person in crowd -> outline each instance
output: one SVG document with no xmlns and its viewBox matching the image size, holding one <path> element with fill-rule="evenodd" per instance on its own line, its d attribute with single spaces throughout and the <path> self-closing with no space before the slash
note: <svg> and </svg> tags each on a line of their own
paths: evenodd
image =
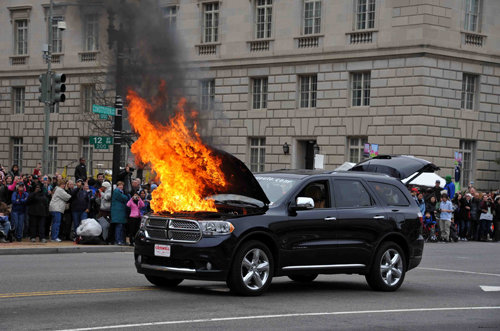
<svg viewBox="0 0 500 331">
<path fill-rule="evenodd" d="M 131 193 L 129 193 L 133 196 L 135 194 L 139 193 L 139 192 L 141 189 L 141 179 L 139 178 L 135 178 L 131 183 Z"/>
<path fill-rule="evenodd" d="M 13 177 L 9 175 L 6 175 L 4 181 L 0 186 L 0 202 L 4 202 L 5 203 L 9 206 L 11 205 L 12 191 L 9 190 L 9 186 L 12 185 L 13 181 Z"/>
<path fill-rule="evenodd" d="M 475 240 L 479 240 L 480 226 L 479 218 L 480 210 L 480 204 L 482 200 L 480 197 L 480 193 L 474 190 L 474 193 L 471 204 L 471 239 Z"/>
<path fill-rule="evenodd" d="M 89 178 L 87 182 L 83 184 L 83 187 L 84 191 L 88 193 L 90 197 L 90 206 L 88 214 L 88 218 L 95 218 L 99 211 L 99 207 L 97 203 L 96 202 L 96 191 L 97 191 L 93 185 L 95 184 L 95 179 L 91 178 Z"/>
<path fill-rule="evenodd" d="M 20 167 L 16 164 L 14 164 L 11 169 L 9 173 L 8 173 L 12 178 L 16 178 L 14 177 L 19 176 L 20 178 L 21 174 L 19 168 Z"/>
<path fill-rule="evenodd" d="M 494 213 L 493 223 L 494 227 L 494 235 L 493 239 L 496 243 L 500 241 L 500 194 L 497 194 L 494 199 L 493 209 Z"/>
<path fill-rule="evenodd" d="M 41 176 L 42 179 L 41 182 L 46 192 L 50 195 L 52 195 L 52 189 L 53 189 L 51 185 L 52 183 L 52 181 L 50 177 L 46 175 Z"/>
<path fill-rule="evenodd" d="M 57 242 L 61 242 L 61 239 L 59 238 L 59 234 L 61 222 L 64 212 L 66 208 L 66 203 L 71 199 L 71 195 L 66 192 L 67 184 L 65 181 L 61 180 L 58 182 L 58 186 L 55 187 L 53 191 L 52 198 L 49 205 L 49 211 L 52 216 L 51 237 L 51 241 Z"/>
<path fill-rule="evenodd" d="M 437 217 L 436 210 L 437 201 L 435 197 L 435 195 L 431 195 L 429 199 L 426 204 L 426 212 L 429 212 L 434 221 L 437 221 Z"/>
<path fill-rule="evenodd" d="M 426 203 L 425 201 L 422 193 L 418 193 L 416 199 L 417 204 L 419 207 L 420 211 L 422 215 L 425 215 L 426 211 Z"/>
<path fill-rule="evenodd" d="M 23 182 L 19 182 L 16 187 L 16 191 L 12 194 L 11 198 L 12 204 L 12 209 L 11 218 L 15 231 L 14 235 L 17 241 L 21 243 L 23 236 L 23 232 L 25 224 L 26 213 L 27 211 L 26 207 L 26 203 L 28 198 L 28 192 L 26 192 L 25 187 Z"/>
<path fill-rule="evenodd" d="M 429 240 L 433 242 L 437 241 L 436 235 L 435 232 L 435 228 L 436 222 L 434 218 L 432 217 L 430 212 L 428 211 L 426 211 L 425 216 L 423 220 L 423 223 L 426 230 L 429 235 Z"/>
<path fill-rule="evenodd" d="M 141 190 L 139 193 L 139 195 L 141 199 L 144 203 L 144 205 L 140 210 L 141 217 L 150 212 L 151 211 L 150 206 L 150 199 L 148 199 L 148 194 L 146 190 Z"/>
<path fill-rule="evenodd" d="M 85 158 L 81 157 L 79 160 L 79 164 L 75 167 L 75 174 L 74 172 L 75 181 L 82 180 L 84 183 L 87 179 L 87 173 L 86 162 Z"/>
<path fill-rule="evenodd" d="M 9 221 L 9 216 L 8 207 L 6 203 L 2 202 L 0 202 L 0 243 L 5 243 L 9 242 L 7 240 L 9 232 L 11 228 L 11 225 Z"/>
<path fill-rule="evenodd" d="M 41 176 L 42 175 L 41 170 L 42 165 L 39 161 L 33 171 L 33 175 Z"/>
<path fill-rule="evenodd" d="M 444 188 L 447 192 L 448 197 L 453 198 L 454 198 L 455 194 L 455 186 L 453 182 L 452 183 L 452 178 L 449 174 L 445 177 L 446 183 Z"/>
<path fill-rule="evenodd" d="M 432 189 L 432 193 L 435 197 L 436 201 L 440 201 L 441 197 L 441 193 L 442 189 L 440 186 L 441 183 L 440 180 L 436 180 L 435 182 L 435 186 Z"/>
<path fill-rule="evenodd" d="M 103 217 L 107 218 L 111 216 L 111 207 L 112 193 L 111 184 L 108 182 L 103 182 L 102 185 L 97 192 L 98 196 L 99 196 L 97 201 L 98 201 L 100 206 L 99 211 L 98 218 Z"/>
<path fill-rule="evenodd" d="M 493 202 L 491 198 L 488 194 L 484 194 L 483 199 L 480 205 L 480 217 L 479 215 L 480 228 L 478 238 L 481 241 L 488 241 L 488 234 L 492 239 L 491 226 L 493 219 Z"/>
<path fill-rule="evenodd" d="M 124 187 L 124 182 L 118 180 L 116 188 L 113 192 L 112 196 L 111 213 L 112 223 L 115 224 L 115 243 L 118 245 L 125 245 L 124 230 L 124 226 L 127 222 L 127 218 L 126 205 L 129 199 L 128 198 L 123 191 Z"/>
<path fill-rule="evenodd" d="M 123 190 L 125 194 L 130 194 L 132 190 L 132 174 L 134 170 L 131 166 L 127 163 L 124 169 L 118 174 L 117 179 L 118 181 L 122 181 L 124 184 L 124 188 Z"/>
<path fill-rule="evenodd" d="M 104 174 L 102 173 L 98 173 L 97 175 L 97 179 L 93 185 L 93 186 L 96 191 L 100 189 L 104 181 Z"/>
<path fill-rule="evenodd" d="M 439 222 L 439 226 L 441 233 L 441 238 L 444 242 L 448 242 L 450 238 L 449 239 L 451 221 L 452 217 L 453 207 L 451 201 L 449 201 L 447 193 L 443 193 L 439 208 L 440 210 Z"/>
<path fill-rule="evenodd" d="M 30 228 L 30 240 L 35 243 L 37 235 L 38 235 L 40 242 L 45 243 L 48 241 L 45 238 L 45 221 L 48 214 L 48 200 L 46 196 L 42 191 L 41 183 L 35 185 L 34 191 L 30 193 L 27 199 L 26 204 L 28 207 L 28 213 L 30 220 L 29 224 Z"/>
<path fill-rule="evenodd" d="M 130 209 L 130 214 L 127 223 L 129 242 L 132 247 L 134 244 L 134 238 L 139 228 L 141 216 L 140 211 L 144 206 L 144 202 L 140 197 L 138 193 L 135 193 L 131 199 L 127 203 L 127 205 Z"/>
<path fill-rule="evenodd" d="M 76 230 L 80 224 L 82 220 L 87 219 L 90 208 L 90 200 L 91 198 L 89 192 L 84 190 L 84 183 L 82 179 L 78 179 L 76 185 L 77 187 L 72 190 L 71 195 L 72 196 L 71 201 L 71 206 L 70 206 L 72 214 L 73 224 L 73 230 L 76 234 Z"/>
<path fill-rule="evenodd" d="M 461 211 L 459 227 L 459 240 L 465 241 L 469 240 L 467 238 L 469 235 L 471 224 L 471 210 L 472 196 L 470 193 L 466 193 L 461 202 Z"/>
</svg>

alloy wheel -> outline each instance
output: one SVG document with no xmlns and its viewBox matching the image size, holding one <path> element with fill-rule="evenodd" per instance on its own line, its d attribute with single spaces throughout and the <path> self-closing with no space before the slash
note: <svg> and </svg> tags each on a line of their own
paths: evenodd
<svg viewBox="0 0 500 331">
<path fill-rule="evenodd" d="M 397 250 L 393 248 L 390 248 L 382 255 L 380 263 L 380 274 L 382 279 L 385 284 L 389 286 L 393 286 L 397 284 L 401 279 L 403 275 L 403 261 L 401 256 Z"/>
<path fill-rule="evenodd" d="M 254 291 L 262 288 L 267 282 L 269 277 L 270 271 L 270 264 L 269 259 L 267 255 L 262 249 L 258 248 L 253 248 L 247 252 L 243 258 L 241 265 L 241 275 L 243 284 L 249 289 Z"/>
</svg>

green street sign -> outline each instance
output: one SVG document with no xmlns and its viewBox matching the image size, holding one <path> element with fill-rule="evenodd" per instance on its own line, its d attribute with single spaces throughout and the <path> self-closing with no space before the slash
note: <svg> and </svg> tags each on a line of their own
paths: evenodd
<svg viewBox="0 0 500 331">
<path fill-rule="evenodd" d="M 104 114 L 99 114 L 99 119 L 108 119 L 108 115 Z"/>
<path fill-rule="evenodd" d="M 89 139 L 90 144 L 93 144 L 95 149 L 109 149 L 109 147 L 112 143 L 113 145 L 113 137 L 97 136 L 90 136 Z"/>
<path fill-rule="evenodd" d="M 116 109 L 113 107 L 104 106 L 98 105 L 93 104 L 92 108 L 92 112 L 94 113 L 112 116 L 115 116 L 116 112 Z"/>
</svg>

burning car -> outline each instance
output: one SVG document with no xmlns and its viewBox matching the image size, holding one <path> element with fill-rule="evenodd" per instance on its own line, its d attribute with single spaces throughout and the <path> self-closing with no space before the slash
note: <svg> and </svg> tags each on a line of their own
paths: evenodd
<svg viewBox="0 0 500 331">
<path fill-rule="evenodd" d="M 297 170 L 293 171 L 278 171 L 253 175 L 242 161 L 232 155 L 204 145 L 196 132 L 196 125 L 187 128 L 182 99 L 175 117 L 167 124 L 155 123 L 149 116 L 155 107 L 131 91 L 128 97 L 129 120 L 140 137 L 132 146 L 132 151 L 141 163 L 150 164 L 162 183 L 153 193 L 152 207 L 155 212 L 143 218 L 135 241 L 135 267 L 153 284 L 164 287 L 175 287 L 185 279 L 225 281 L 233 292 L 244 295 L 260 295 L 268 289 L 273 277 L 284 276 L 299 282 L 311 282 L 320 274 L 363 274 L 373 290 L 394 291 L 402 285 L 406 272 L 420 264 L 423 251 L 421 215 L 416 204 L 400 181 L 383 174 Z"/>
</svg>

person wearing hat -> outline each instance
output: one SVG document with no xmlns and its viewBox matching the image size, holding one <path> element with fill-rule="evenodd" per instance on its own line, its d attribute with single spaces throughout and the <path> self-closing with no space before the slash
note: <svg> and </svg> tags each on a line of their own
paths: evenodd
<svg viewBox="0 0 500 331">
<path fill-rule="evenodd" d="M 454 197 L 455 195 L 455 186 L 453 182 L 452 183 L 452 178 L 449 174 L 445 177 L 446 183 L 444 187 L 444 188 L 447 192 L 447 194 L 450 199 Z"/>
<path fill-rule="evenodd" d="M 28 194 L 25 189 L 25 186 L 23 182 L 19 182 L 16 187 L 16 189 L 11 198 L 12 203 L 11 220 L 13 224 L 15 231 L 14 236 L 18 242 L 22 241 L 24 226 L 26 215 L 26 202 L 28 198 Z"/>
<path fill-rule="evenodd" d="M 496 242 L 500 242 L 500 195 L 496 195 L 494 199 L 494 203 L 493 207 L 494 215 L 493 221 L 494 227 L 494 231 L 493 240 Z"/>
<path fill-rule="evenodd" d="M 432 193 L 436 199 L 436 201 L 440 201 L 441 197 L 441 191 L 442 189 L 440 185 L 441 185 L 440 180 L 436 180 L 435 182 L 435 186 L 432 189 Z"/>
</svg>

